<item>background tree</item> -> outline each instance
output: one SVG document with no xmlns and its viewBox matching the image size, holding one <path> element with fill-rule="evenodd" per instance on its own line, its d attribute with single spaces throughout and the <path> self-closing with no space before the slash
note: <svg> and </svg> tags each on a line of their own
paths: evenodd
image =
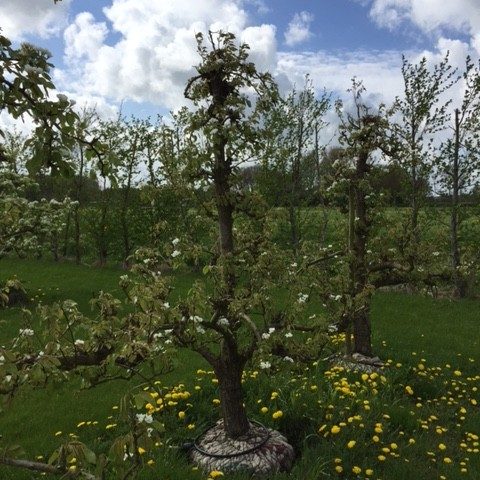
<svg viewBox="0 0 480 480">
<path fill-rule="evenodd" d="M 281 100 L 268 114 L 265 121 L 270 130 L 268 144 L 270 148 L 266 150 L 264 161 L 265 174 L 268 178 L 272 175 L 279 180 L 276 186 L 281 190 L 282 204 L 287 207 L 289 223 L 291 249 L 297 255 L 301 239 L 301 207 L 305 207 L 310 202 L 308 196 L 313 197 L 312 190 L 316 189 L 313 184 L 318 173 L 319 151 L 319 143 L 318 138 L 319 132 L 326 124 L 324 117 L 330 106 L 330 97 L 324 92 L 320 98 L 316 98 L 312 82 L 307 75 L 302 91 L 293 90 L 286 98 Z"/>
<path fill-rule="evenodd" d="M 258 146 L 260 110 L 270 103 L 275 90 L 270 76 L 258 74 L 253 64 L 247 61 L 249 48 L 243 44 L 237 48 L 233 34 L 219 33 L 217 38 L 210 32 L 209 37 L 210 49 L 205 46 L 202 34 L 197 34 L 198 50 L 202 62 L 197 68 L 198 74 L 190 79 L 185 90 L 185 96 L 194 102 L 197 110 L 189 115 L 188 120 L 192 134 L 199 130 L 205 137 L 204 150 L 193 144 L 194 153 L 186 167 L 193 177 L 211 186 L 213 212 L 217 219 L 218 231 L 218 255 L 212 271 L 215 275 L 215 292 L 209 299 L 212 320 L 205 325 L 215 333 L 220 344 L 219 353 L 206 349 L 201 340 L 193 342 L 180 329 L 177 334 L 179 341 L 194 348 L 212 365 L 219 381 L 220 396 L 225 430 L 228 436 L 235 438 L 245 434 L 250 428 L 244 407 L 241 380 L 244 367 L 255 351 L 259 337 L 256 327 L 248 317 L 249 290 L 239 285 L 239 260 L 242 250 L 255 258 L 260 254 L 256 245 L 236 245 L 239 240 L 234 228 L 236 216 L 244 212 L 254 217 L 261 213 L 261 206 L 252 205 L 235 191 L 235 173 L 239 166 L 253 156 Z M 240 91 L 244 88 L 254 89 L 258 95 L 254 111 L 249 115 L 250 99 Z M 240 330 L 250 331 L 251 340 L 243 347 L 240 341 Z M 192 313 L 188 311 L 187 319 L 192 317 Z"/>
<path fill-rule="evenodd" d="M 347 259 L 349 275 L 345 304 L 346 308 L 343 314 L 342 327 L 347 333 L 346 340 L 347 354 L 358 353 L 368 357 L 372 356 L 370 311 L 371 297 L 374 289 L 370 277 L 370 262 L 367 257 L 367 247 L 371 237 L 373 192 L 372 165 L 375 159 L 374 154 L 380 150 L 388 151 L 388 129 L 387 112 L 382 104 L 374 113 L 361 97 L 365 91 L 362 83 L 353 78 L 351 91 L 353 98 L 353 114 L 344 112 L 342 102 L 337 102 L 337 110 L 340 119 L 339 140 L 344 149 L 344 160 L 336 162 L 337 174 L 348 195 L 348 250 Z M 353 332 L 353 346 L 350 338 Z"/>
<path fill-rule="evenodd" d="M 86 147 L 83 142 L 77 142 L 74 152 L 76 159 L 74 163 L 76 170 L 73 177 L 74 187 L 74 193 L 73 197 L 77 204 L 72 212 L 74 224 L 75 260 L 77 264 L 81 263 L 82 252 L 81 231 L 81 206 L 85 204 L 85 200 L 83 196 L 89 167 L 85 153 Z M 97 113 L 93 110 L 88 110 L 84 109 L 79 116 L 79 119 L 76 124 L 77 136 L 84 139 L 86 132 L 90 131 L 93 125 L 98 119 Z M 68 230 L 66 227 L 66 237 L 68 234 Z"/>
<path fill-rule="evenodd" d="M 151 126 L 149 120 L 143 120 L 133 119 L 127 122 L 122 120 L 117 124 L 116 129 L 117 140 L 115 144 L 117 149 L 111 153 L 116 157 L 115 168 L 110 177 L 113 186 L 119 189 L 121 193 L 121 198 L 119 216 L 121 228 L 121 232 L 123 256 L 123 264 L 126 269 L 129 265 L 129 258 L 133 251 L 129 215 L 132 197 L 132 190 L 138 180 L 138 176 L 140 172 L 140 165 L 145 159 L 144 157 L 147 139 Z"/>
<path fill-rule="evenodd" d="M 441 185 L 451 196 L 450 231 L 451 264 L 456 296 L 465 297 L 468 291 L 468 285 L 462 260 L 459 229 L 465 216 L 461 213 L 462 201 L 462 195 L 470 191 L 478 181 L 480 162 L 479 120 L 480 116 L 480 66 L 473 63 L 471 59 L 467 57 L 465 70 L 462 75 L 463 91 L 462 103 L 454 111 L 450 137 L 443 143 L 441 153 L 437 160 L 437 165 L 440 175 Z"/>
<path fill-rule="evenodd" d="M 409 177 L 410 201 L 410 216 L 404 253 L 412 270 L 416 266 L 418 259 L 418 248 L 420 240 L 419 219 L 419 211 L 427 193 L 425 187 L 430 179 L 435 148 L 435 135 L 446 128 L 449 114 L 447 109 L 452 100 L 445 100 L 445 95 L 458 79 L 456 72 L 449 63 L 448 53 L 441 62 L 430 68 L 425 57 L 416 64 L 412 64 L 403 56 L 402 72 L 404 87 L 404 95 L 396 99 L 395 106 L 395 114 L 398 120 L 395 124 L 396 139 L 401 148 L 398 152 L 397 160 L 407 170 Z"/>
</svg>

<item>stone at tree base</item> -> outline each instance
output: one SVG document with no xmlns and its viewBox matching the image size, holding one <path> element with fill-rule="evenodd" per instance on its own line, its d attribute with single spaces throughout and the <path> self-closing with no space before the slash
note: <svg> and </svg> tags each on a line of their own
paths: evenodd
<svg viewBox="0 0 480 480">
<path fill-rule="evenodd" d="M 190 452 L 190 459 L 194 464 L 207 472 L 217 470 L 227 473 L 242 471 L 255 475 L 262 475 L 279 472 L 287 472 L 291 469 L 294 459 L 294 449 L 280 432 L 250 422 L 250 429 L 247 434 L 236 439 L 232 439 L 227 436 L 223 427 L 223 420 L 219 420 L 216 425 L 207 431 L 197 442 L 197 446 L 210 456 L 193 447 Z M 259 445 L 261 446 L 245 454 L 240 454 Z M 222 455 L 220 457 L 209 455 Z"/>
<path fill-rule="evenodd" d="M 382 372 L 385 365 L 380 359 L 379 357 L 368 357 L 358 353 L 355 353 L 350 356 L 346 355 L 335 355 L 331 356 L 328 360 L 335 365 L 343 367 L 349 370 L 364 371 L 362 372 L 371 373 L 375 372 L 379 373 Z"/>
</svg>

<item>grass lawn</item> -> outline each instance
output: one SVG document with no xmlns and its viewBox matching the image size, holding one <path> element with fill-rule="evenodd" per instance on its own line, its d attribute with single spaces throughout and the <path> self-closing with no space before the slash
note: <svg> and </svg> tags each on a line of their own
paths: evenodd
<svg viewBox="0 0 480 480">
<path fill-rule="evenodd" d="M 383 359 L 390 361 L 383 378 L 342 371 L 320 362 L 307 366 L 296 366 L 268 374 L 251 371 L 245 376 L 246 402 L 252 417 L 285 432 L 296 448 L 299 458 L 290 475 L 282 474 L 275 478 L 316 479 L 328 478 L 397 480 L 409 478 L 478 480 L 480 473 L 479 437 L 480 431 L 480 302 L 472 300 L 450 301 L 392 293 L 379 293 L 374 298 L 372 313 L 374 351 Z M 64 436 L 70 433 L 78 434 L 81 440 L 100 449 L 115 432 L 104 427 L 115 422 L 115 407 L 125 391 L 136 382 L 115 381 L 89 390 L 79 390 L 79 382 L 74 380 L 67 384 L 52 385 L 47 388 L 22 392 L 0 416 L 0 447 L 7 443 L 16 443 L 25 447 L 27 459 L 48 455 Z M 0 281 L 15 273 L 22 280 L 33 299 L 48 303 L 67 298 L 74 299 L 85 313 L 89 312 L 89 301 L 100 289 L 120 294 L 117 283 L 122 270 L 113 268 L 97 269 L 65 263 L 4 259 L 0 263 Z M 197 373 L 198 369 L 209 370 L 197 356 L 188 352 L 180 352 L 177 370 L 161 379 L 165 394 L 177 385 L 177 391 L 190 392 L 190 397 L 157 414 L 166 427 L 165 444 L 173 447 L 196 435 L 218 416 L 218 408 L 211 401 L 219 395 L 210 373 Z M 207 474 L 193 471 L 175 449 L 164 445 L 144 455 L 156 461 L 153 467 L 144 466 L 140 479 L 205 479 Z M 22 326 L 19 309 L 0 310 L 0 342 L 7 342 Z M 0 466 L 0 480 L 43 478 L 35 474 Z M 189 287 L 193 276 L 179 275 L 174 278 L 175 294 L 180 294 Z M 275 421 L 270 414 L 280 409 L 284 414 Z M 178 411 L 186 411 L 186 419 L 178 419 Z M 82 421 L 93 422 L 88 426 L 76 427 Z M 269 408 L 266 414 L 261 413 L 262 406 Z"/>
</svg>

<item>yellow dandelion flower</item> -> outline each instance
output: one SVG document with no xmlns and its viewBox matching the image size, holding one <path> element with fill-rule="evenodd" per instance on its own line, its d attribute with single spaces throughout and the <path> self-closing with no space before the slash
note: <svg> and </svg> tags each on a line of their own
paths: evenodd
<svg viewBox="0 0 480 480">
<path fill-rule="evenodd" d="M 214 470 L 210 472 L 209 476 L 211 479 L 215 479 L 224 476 L 223 472 L 218 470 Z"/>
<path fill-rule="evenodd" d="M 340 431 L 341 430 L 339 426 L 335 425 L 331 427 L 331 433 L 334 434 L 338 434 Z"/>
</svg>

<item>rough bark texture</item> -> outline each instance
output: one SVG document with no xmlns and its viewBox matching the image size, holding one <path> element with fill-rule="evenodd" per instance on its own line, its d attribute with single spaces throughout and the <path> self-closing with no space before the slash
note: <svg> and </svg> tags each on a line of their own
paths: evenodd
<svg viewBox="0 0 480 480">
<path fill-rule="evenodd" d="M 350 266 L 350 284 L 352 298 L 363 295 L 368 287 L 368 270 L 366 260 L 366 247 L 369 227 L 365 194 L 363 184 L 369 171 L 368 159 L 370 153 L 366 151 L 359 154 L 356 161 L 354 178 L 352 182 L 350 193 L 350 251 L 351 255 Z M 359 353 L 366 356 L 372 356 L 371 339 L 370 312 L 369 313 L 370 300 L 367 296 L 362 303 L 362 307 L 355 310 L 352 318 L 354 342 L 353 349 L 354 353 Z"/>
<path fill-rule="evenodd" d="M 213 179 L 215 191 L 215 201 L 218 214 L 218 223 L 220 254 L 220 258 L 223 263 L 222 276 L 222 286 L 218 294 L 218 300 L 215 307 L 217 315 L 230 318 L 230 304 L 234 296 L 237 281 L 233 262 L 234 258 L 234 211 L 230 181 L 232 173 L 232 158 L 226 155 L 227 138 L 219 133 L 214 145 L 214 158 Z M 223 338 L 218 362 L 214 366 L 218 378 L 225 431 L 229 437 L 235 438 L 247 433 L 249 429 L 249 424 L 243 404 L 243 391 L 241 383 L 241 377 L 246 360 L 239 354 L 236 338 Z M 230 87 L 225 79 L 214 78 L 211 83 L 211 87 L 215 106 L 223 109 L 230 91 Z"/>
<path fill-rule="evenodd" d="M 244 361 L 235 351 L 224 346 L 220 361 L 215 370 L 219 382 L 219 386 L 222 415 L 224 422 L 224 426 L 228 436 L 235 439 L 249 431 L 249 425 L 244 405 L 244 401 L 243 390 L 241 381 L 244 365 Z"/>
</svg>

